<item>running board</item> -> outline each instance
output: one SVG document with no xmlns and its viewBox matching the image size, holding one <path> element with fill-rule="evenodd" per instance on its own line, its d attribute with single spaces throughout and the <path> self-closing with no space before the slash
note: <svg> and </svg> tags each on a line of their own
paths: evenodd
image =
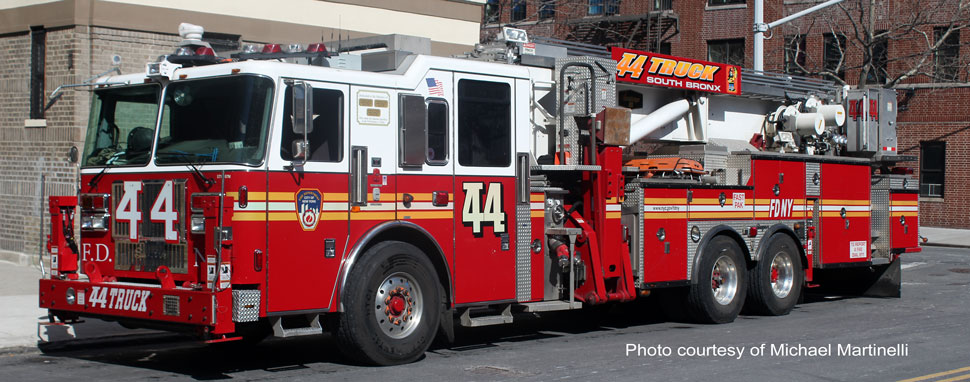
<svg viewBox="0 0 970 382">
<path fill-rule="evenodd" d="M 492 315 L 475 317 L 471 317 L 471 308 L 465 309 L 460 316 L 460 325 L 464 327 L 477 327 L 513 323 L 513 317 L 511 313 L 511 305 L 506 305 L 500 315 Z"/>
<path fill-rule="evenodd" d="M 582 302 L 575 301 L 571 303 L 567 301 L 543 301 L 541 302 L 523 303 L 518 305 L 523 308 L 523 312 L 527 312 L 534 313 L 538 312 L 559 311 L 577 309 L 582 308 Z"/>
<path fill-rule="evenodd" d="M 284 328 L 282 322 L 284 317 L 278 317 L 273 319 L 273 330 L 274 336 L 282 338 L 291 337 L 313 335 L 318 335 L 324 333 L 320 324 L 320 315 L 306 316 L 310 326 L 304 326 L 292 328 Z"/>
</svg>

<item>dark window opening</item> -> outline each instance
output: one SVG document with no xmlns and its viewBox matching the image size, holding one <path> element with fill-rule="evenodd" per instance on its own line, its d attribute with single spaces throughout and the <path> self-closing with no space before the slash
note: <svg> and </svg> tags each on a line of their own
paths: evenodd
<svg viewBox="0 0 970 382">
<path fill-rule="evenodd" d="M 731 39 L 729 40 L 714 40 L 708 41 L 708 60 L 713 62 L 724 63 L 731 65 L 742 66 L 744 65 L 745 52 L 744 47 L 745 42 L 744 39 Z"/>
<path fill-rule="evenodd" d="M 871 84 L 885 84 L 887 80 L 888 54 L 888 38 L 883 38 L 873 43 L 870 69 L 867 74 L 866 83 Z M 883 33 L 885 31 L 878 31 L 877 34 Z"/>
<path fill-rule="evenodd" d="M 920 195 L 931 197 L 943 197 L 944 193 L 945 177 L 945 157 L 946 145 L 944 141 L 929 141 L 920 143 Z"/>
<path fill-rule="evenodd" d="M 458 161 L 460 165 L 468 167 L 508 167 L 511 163 L 511 90 L 509 84 L 503 83 L 463 79 L 458 82 Z"/>
<path fill-rule="evenodd" d="M 785 72 L 792 74 L 805 74 L 804 68 L 806 64 L 806 35 L 793 35 L 785 37 Z"/>
<path fill-rule="evenodd" d="M 960 31 L 957 29 L 951 29 L 944 27 L 936 27 L 934 30 L 934 41 L 943 41 L 934 53 L 934 72 L 936 81 L 943 82 L 957 82 L 959 79 L 959 74 L 960 62 L 959 58 L 960 44 Z"/>
<path fill-rule="evenodd" d="M 343 138 L 343 92 L 336 90 L 314 88 L 312 96 L 314 117 L 312 130 L 307 135 L 308 145 L 307 162 L 342 162 Z M 292 87 L 288 86 L 285 91 L 284 98 L 282 137 L 280 153 L 283 160 L 293 160 L 292 149 L 292 142 L 303 137 L 293 132 L 292 121 L 293 108 L 292 101 Z"/>
<path fill-rule="evenodd" d="M 555 0 L 541 0 L 539 7 L 538 15 L 540 20 L 555 18 L 556 6 Z"/>
<path fill-rule="evenodd" d="M 746 0 L 708 0 L 708 5 L 711 6 L 732 5 L 739 4 L 746 4 Z"/>
<path fill-rule="evenodd" d="M 619 13 L 619 0 L 589 0 L 588 15 L 599 16 L 606 16 L 615 15 Z"/>
<path fill-rule="evenodd" d="M 673 10 L 672 3 L 673 5 L 673 0 L 655 0 L 654 5 L 654 10 L 658 11 L 669 10 Z"/>
<path fill-rule="evenodd" d="M 525 0 L 513 0 L 511 8 L 510 20 L 513 22 L 522 21 L 526 19 L 527 9 Z"/>
<path fill-rule="evenodd" d="M 42 27 L 31 27 L 31 49 L 30 72 L 30 91 L 29 114 L 29 119 L 44 119 L 44 103 L 46 43 L 46 30 Z"/>
<path fill-rule="evenodd" d="M 823 34 L 823 70 L 832 74 L 841 79 L 845 80 L 845 73 L 843 59 L 846 46 L 846 36 L 841 34 L 837 35 L 830 33 Z"/>
<path fill-rule="evenodd" d="M 658 47 L 656 51 L 656 53 L 671 55 L 672 48 L 671 47 L 671 43 L 667 42 L 661 42 Z"/>
<path fill-rule="evenodd" d="M 436 100 L 431 100 L 428 105 L 427 110 L 427 163 L 433 165 L 443 165 L 447 163 L 448 159 L 448 106 L 444 101 Z"/>
<path fill-rule="evenodd" d="M 500 22 L 500 17 L 501 7 L 498 0 L 488 0 L 485 5 L 484 22 L 487 24 Z"/>
</svg>

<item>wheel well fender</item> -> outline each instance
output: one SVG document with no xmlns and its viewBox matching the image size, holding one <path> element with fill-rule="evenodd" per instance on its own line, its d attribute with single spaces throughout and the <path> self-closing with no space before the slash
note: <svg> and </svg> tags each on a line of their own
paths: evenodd
<svg viewBox="0 0 970 382">
<path fill-rule="evenodd" d="M 758 243 L 758 246 L 753 261 L 759 261 L 767 251 L 772 237 L 777 234 L 785 235 L 792 239 L 798 251 L 800 260 L 803 268 L 807 267 L 807 256 L 803 247 L 802 242 L 795 233 L 790 226 L 781 223 L 777 223 L 766 229 L 764 234 Z"/>
<path fill-rule="evenodd" d="M 354 244 L 345 259 L 338 275 L 338 285 L 337 296 L 341 295 L 347 282 L 347 278 L 353 267 L 368 249 L 379 243 L 390 240 L 408 243 L 418 247 L 427 257 L 434 267 L 435 274 L 443 288 L 449 306 L 453 305 L 454 295 L 451 272 L 442 249 L 434 237 L 423 228 L 411 222 L 405 221 L 387 221 L 371 228 Z M 342 300 L 338 305 L 338 311 L 344 311 Z"/>
<path fill-rule="evenodd" d="M 719 236 L 725 236 L 730 238 L 738 244 L 742 251 L 745 261 L 751 263 L 751 254 L 748 247 L 740 234 L 732 227 L 728 225 L 722 224 L 713 227 L 705 234 L 699 242 L 691 263 L 690 282 L 693 284 L 698 282 L 698 269 L 704 251 L 713 239 Z"/>
</svg>

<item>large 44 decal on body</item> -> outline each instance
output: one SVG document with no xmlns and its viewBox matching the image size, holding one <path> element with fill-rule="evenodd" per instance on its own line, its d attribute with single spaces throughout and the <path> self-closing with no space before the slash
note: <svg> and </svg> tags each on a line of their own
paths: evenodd
<svg viewBox="0 0 970 382">
<path fill-rule="evenodd" d="M 174 200 L 174 185 L 172 181 L 165 181 L 150 210 L 149 221 L 164 223 L 164 237 L 166 241 L 174 242 L 179 240 L 178 233 L 174 226 L 178 221 L 178 215 Z M 142 219 L 142 213 L 139 209 L 138 195 L 142 190 L 142 184 L 138 181 L 125 181 L 123 187 L 124 192 L 117 205 L 115 215 L 117 220 L 129 223 L 129 240 L 137 241 L 139 223 Z"/>
<path fill-rule="evenodd" d="M 502 233 L 506 232 L 505 221 L 506 223 L 506 214 L 503 209 L 502 196 L 502 183 L 489 183 L 485 199 L 483 206 L 481 196 L 482 189 L 486 187 L 484 182 L 470 182 L 461 184 L 465 194 L 464 205 L 462 213 L 462 222 L 467 224 L 470 223 L 474 234 L 481 234 L 483 224 L 492 224 L 495 233 Z"/>
</svg>

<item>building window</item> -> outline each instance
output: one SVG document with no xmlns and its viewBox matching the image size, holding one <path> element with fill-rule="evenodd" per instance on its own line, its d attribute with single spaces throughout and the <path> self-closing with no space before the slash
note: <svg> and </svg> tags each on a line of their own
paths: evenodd
<svg viewBox="0 0 970 382">
<path fill-rule="evenodd" d="M 30 92 L 29 115 L 29 119 L 44 119 L 44 108 L 45 104 L 44 100 L 45 76 L 46 40 L 46 31 L 41 25 L 40 27 L 30 27 L 31 41 L 30 82 Z"/>
<path fill-rule="evenodd" d="M 619 13 L 619 0 L 589 0 L 588 14 L 596 16 L 604 16 L 615 15 Z"/>
<path fill-rule="evenodd" d="M 671 47 L 671 43 L 667 42 L 660 42 L 658 48 L 656 52 L 657 53 L 668 55 L 671 55 L 672 48 Z"/>
<path fill-rule="evenodd" d="M 713 62 L 724 63 L 731 65 L 743 66 L 745 54 L 744 49 L 745 39 L 731 39 L 729 40 L 712 40 L 708 41 L 708 60 Z"/>
<path fill-rule="evenodd" d="M 958 29 L 950 29 L 946 27 L 936 27 L 934 30 L 934 41 L 943 41 L 934 53 L 934 67 L 935 79 L 939 82 L 957 82 L 959 78 L 959 60 L 960 34 Z"/>
<path fill-rule="evenodd" d="M 458 99 L 457 150 L 459 165 L 467 167 L 508 167 L 511 163 L 511 147 L 512 143 L 511 126 L 511 87 L 506 83 L 461 79 L 458 84 Z"/>
<path fill-rule="evenodd" d="M 920 143 L 920 195 L 931 197 L 943 197 L 945 178 L 945 141 L 929 141 Z"/>
<path fill-rule="evenodd" d="M 804 68 L 806 63 L 806 35 L 791 35 L 785 37 L 785 72 L 792 74 L 805 74 Z"/>
<path fill-rule="evenodd" d="M 496 23 L 500 22 L 500 13 L 501 7 L 498 0 L 488 0 L 485 5 L 484 20 L 486 24 Z"/>
<path fill-rule="evenodd" d="M 513 0 L 512 2 L 510 18 L 511 22 L 522 21 L 526 19 L 526 0 Z"/>
<path fill-rule="evenodd" d="M 866 83 L 871 84 L 885 84 L 887 79 L 888 53 L 888 39 L 884 38 L 873 43 L 872 49 L 872 53 L 870 69 L 867 75 Z M 886 31 L 877 31 L 877 34 L 881 34 Z"/>
<path fill-rule="evenodd" d="M 846 36 L 841 34 L 836 35 L 831 33 L 827 33 L 823 35 L 823 70 L 832 74 L 841 79 L 845 80 L 845 73 L 843 61 L 844 53 L 846 46 Z"/>
<path fill-rule="evenodd" d="M 729 5 L 742 4 L 746 4 L 746 0 L 708 0 L 708 6 L 716 6 Z"/>
<path fill-rule="evenodd" d="M 654 3 L 654 10 L 657 11 L 669 10 L 673 10 L 672 6 L 673 0 L 655 0 Z"/>
<path fill-rule="evenodd" d="M 546 19 L 550 19 L 555 17 L 556 7 L 555 0 L 541 0 L 539 7 L 538 15 L 540 20 Z"/>
</svg>

